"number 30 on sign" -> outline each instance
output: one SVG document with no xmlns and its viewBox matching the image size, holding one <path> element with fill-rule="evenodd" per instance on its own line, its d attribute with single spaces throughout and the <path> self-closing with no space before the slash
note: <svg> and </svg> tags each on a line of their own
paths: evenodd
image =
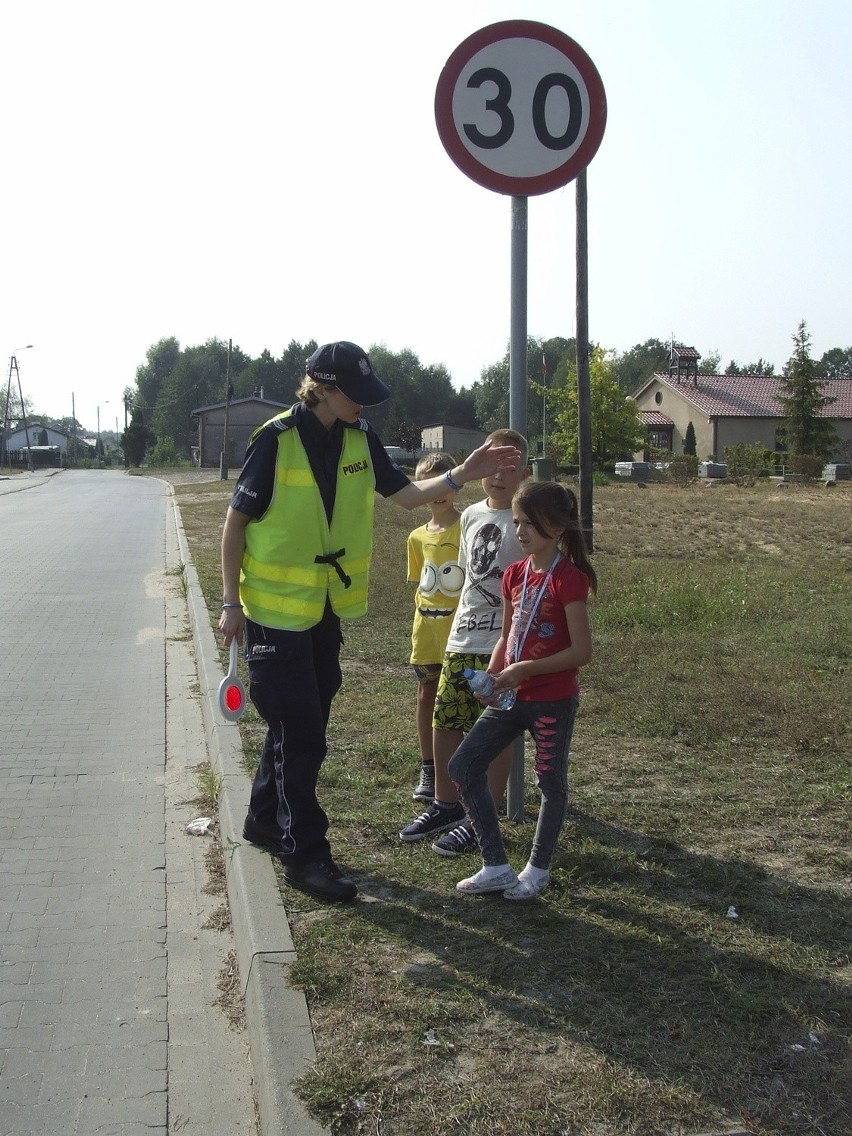
<svg viewBox="0 0 852 1136">
<path fill-rule="evenodd" d="M 492 191 L 515 195 L 534 195 L 549 192 L 570 182 L 590 163 L 601 143 L 606 123 L 606 99 L 602 81 L 591 59 L 575 41 L 557 29 L 533 21 L 515 20 L 493 24 L 469 36 L 450 56 L 439 78 L 435 98 L 435 115 L 440 138 L 451 159 L 469 178 Z"/>
</svg>

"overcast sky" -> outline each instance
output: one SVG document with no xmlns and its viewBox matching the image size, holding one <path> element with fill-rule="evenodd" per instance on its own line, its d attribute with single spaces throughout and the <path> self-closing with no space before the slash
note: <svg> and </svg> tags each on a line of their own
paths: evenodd
<svg viewBox="0 0 852 1136">
<path fill-rule="evenodd" d="M 122 393 L 154 342 L 171 335 L 188 347 L 218 336 L 256 357 L 265 347 L 277 356 L 289 341 L 346 339 L 414 350 L 424 363 L 445 363 L 457 385 L 469 385 L 506 351 L 509 337 L 511 198 L 482 188 L 457 169 L 441 145 L 434 119 L 434 88 L 448 56 L 473 31 L 500 20 L 523 18 L 554 25 L 577 41 L 593 60 L 607 90 L 608 120 L 603 142 L 588 170 L 590 337 L 621 352 L 650 337 L 675 338 L 728 360 L 786 362 L 798 321 L 808 320 L 815 355 L 852 344 L 852 130 L 851 6 L 844 0 L 714 0 L 713 4 L 666 0 L 525 0 L 394 2 L 155 0 L 133 6 L 104 0 L 29 0 L 4 6 L 0 16 L 3 180 L 0 330 L 5 366 L 16 353 L 24 392 L 39 412 L 76 415 L 88 429 L 123 426 Z M 529 334 L 544 337 L 574 335 L 574 183 L 529 200 Z"/>
</svg>

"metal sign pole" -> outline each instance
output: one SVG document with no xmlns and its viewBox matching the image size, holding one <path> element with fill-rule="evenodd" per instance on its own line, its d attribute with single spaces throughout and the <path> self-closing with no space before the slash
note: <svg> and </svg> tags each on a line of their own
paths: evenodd
<svg viewBox="0 0 852 1136">
<path fill-rule="evenodd" d="M 526 437 L 527 429 L 527 330 L 528 308 L 527 298 L 528 278 L 528 198 L 524 196 L 512 196 L 511 249 L 510 360 L 509 426 Z M 514 755 L 507 785 L 507 815 L 511 820 L 520 822 L 523 818 L 524 765 L 524 743 L 521 737 L 514 743 Z"/>
<path fill-rule="evenodd" d="M 525 435 L 527 427 L 527 321 L 528 311 L 527 296 L 528 274 L 528 198 L 524 196 L 513 196 L 511 220 L 511 259 L 510 354 L 509 427 Z"/>
</svg>

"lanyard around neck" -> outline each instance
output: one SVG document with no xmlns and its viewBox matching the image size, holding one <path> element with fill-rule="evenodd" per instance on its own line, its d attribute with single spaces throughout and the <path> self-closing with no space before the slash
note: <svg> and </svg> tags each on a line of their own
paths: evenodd
<svg viewBox="0 0 852 1136">
<path fill-rule="evenodd" d="M 561 554 L 558 550 L 556 555 L 548 570 L 544 579 L 538 587 L 533 597 L 529 614 L 522 632 L 521 629 L 521 621 L 526 600 L 531 560 L 527 558 L 525 568 L 521 594 L 516 617 L 516 638 L 513 655 L 513 663 L 520 660 L 523 647 L 541 601 L 546 591 L 549 581 L 556 566 L 561 558 Z"/>
</svg>

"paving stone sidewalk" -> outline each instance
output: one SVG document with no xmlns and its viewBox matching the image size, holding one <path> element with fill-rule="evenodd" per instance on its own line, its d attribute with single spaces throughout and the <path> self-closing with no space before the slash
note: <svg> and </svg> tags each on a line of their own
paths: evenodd
<svg viewBox="0 0 852 1136">
<path fill-rule="evenodd" d="M 214 1006 L 216 978 L 229 946 L 227 935 L 200 928 L 207 912 L 223 900 L 204 895 L 203 840 L 185 834 L 195 766 L 206 758 L 193 651 L 176 566 L 179 559 L 170 491 L 163 483 L 107 471 L 65 471 L 0 479 L 0 566 L 5 592 L 0 744 L 0 1135 L 5 1136 L 114 1136 L 192 1131 L 250 1136 L 257 1131 L 247 1046 Z"/>
</svg>

